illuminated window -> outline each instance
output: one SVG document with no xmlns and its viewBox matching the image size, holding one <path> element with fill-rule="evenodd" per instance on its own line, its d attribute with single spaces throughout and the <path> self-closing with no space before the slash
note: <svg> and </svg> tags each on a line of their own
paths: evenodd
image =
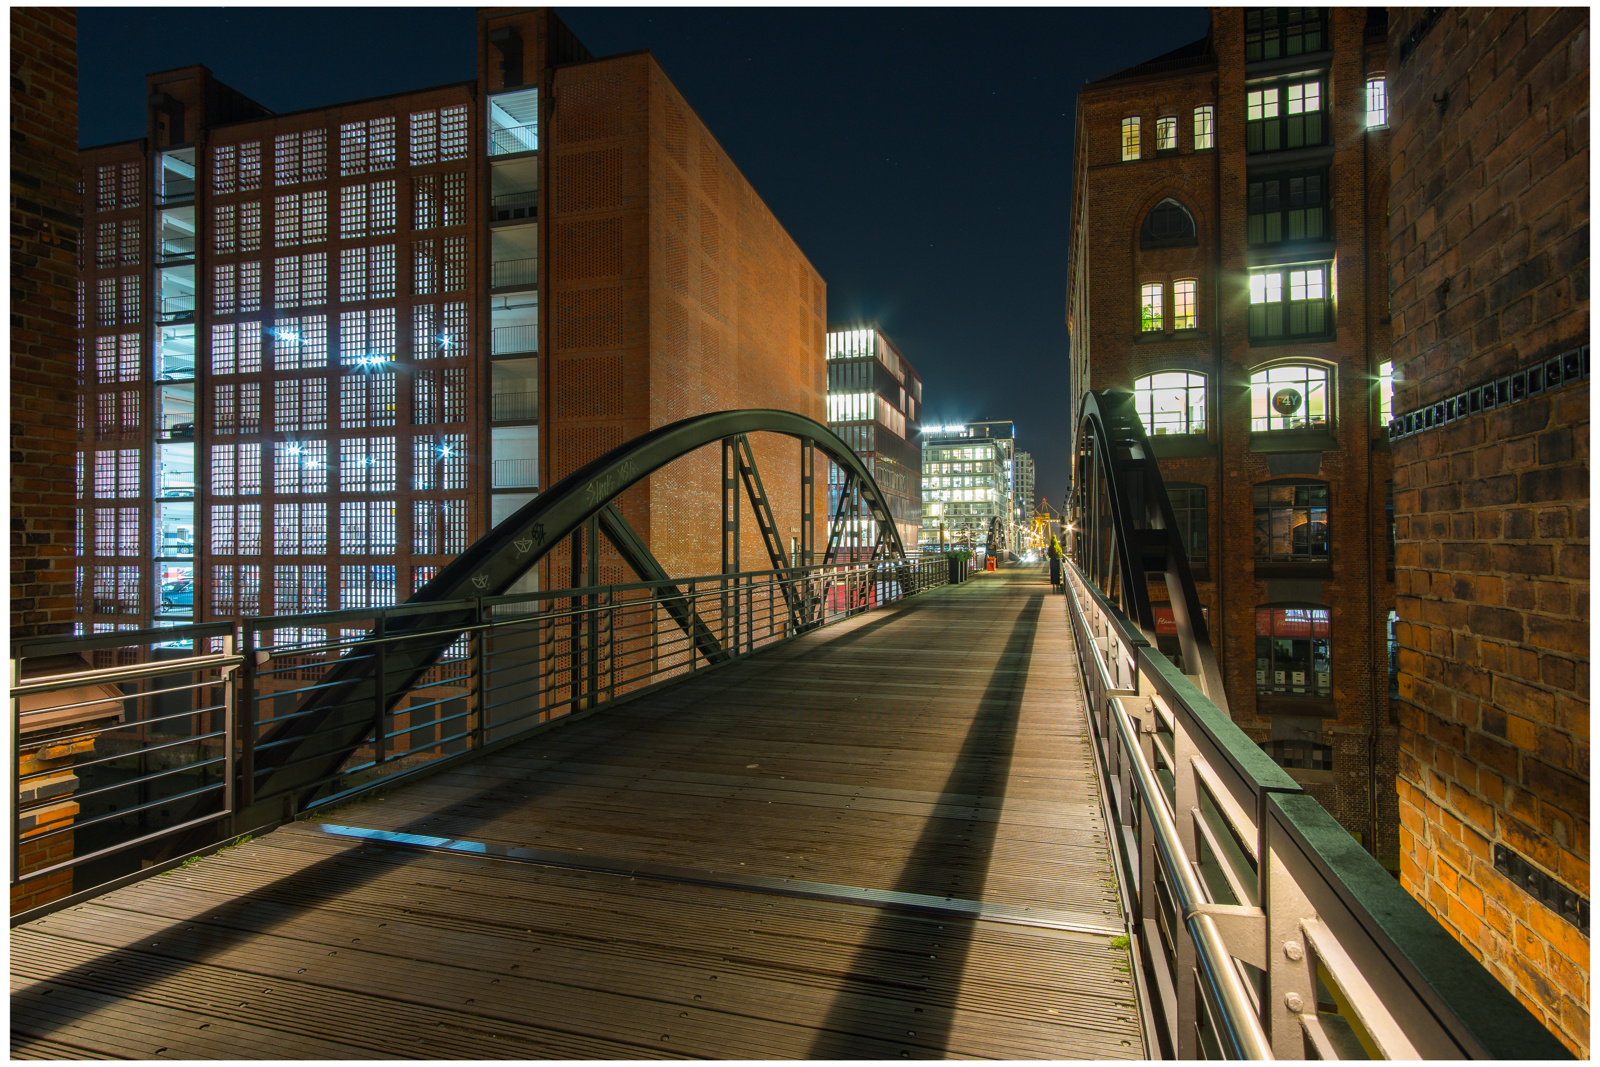
<svg viewBox="0 0 1600 1067">
<path fill-rule="evenodd" d="M 1256 610 L 1256 657 L 1257 693 L 1264 695 L 1295 695 L 1331 697 L 1330 612 L 1326 607 L 1263 607 Z"/>
<path fill-rule="evenodd" d="M 1177 118 L 1173 116 L 1166 116 L 1157 118 L 1156 129 L 1157 151 L 1176 151 L 1178 147 L 1177 134 Z"/>
<path fill-rule="evenodd" d="M 419 175 L 413 179 L 414 229 L 427 229 L 440 225 L 439 175 Z"/>
<path fill-rule="evenodd" d="M 1180 279 L 1173 282 L 1173 330 L 1193 329 L 1197 326 L 1196 309 L 1197 279 Z"/>
<path fill-rule="evenodd" d="M 1251 381 L 1252 432 L 1327 427 L 1329 420 L 1329 400 L 1331 393 L 1331 373 L 1327 368 L 1313 365 L 1290 364 L 1275 366 L 1253 372 Z"/>
<path fill-rule="evenodd" d="M 1163 286 L 1160 282 L 1141 285 L 1140 308 L 1140 331 L 1145 332 L 1158 332 L 1164 330 L 1163 297 Z"/>
<path fill-rule="evenodd" d="M 262 173 L 262 146 L 260 141 L 239 145 L 238 174 L 238 190 L 243 193 L 260 189 Z"/>
<path fill-rule="evenodd" d="M 392 565 L 366 566 L 346 566 L 340 566 L 340 609 L 363 607 L 385 607 L 394 604 L 396 599 L 396 568 Z"/>
<path fill-rule="evenodd" d="M 1266 152 L 1324 144 L 1325 123 L 1324 116 L 1325 93 L 1321 79 L 1300 76 L 1247 91 L 1246 152 Z"/>
<path fill-rule="evenodd" d="M 1264 562 L 1307 562 L 1326 561 L 1330 555 L 1329 487 L 1323 482 L 1297 482 L 1256 485 L 1253 490 L 1254 522 L 1254 559 Z"/>
<path fill-rule="evenodd" d="M 341 501 L 339 505 L 339 553 L 349 555 L 392 555 L 396 552 L 395 521 L 396 503 L 390 501 Z"/>
<path fill-rule="evenodd" d="M 1393 407 L 1395 376 L 1393 361 L 1385 361 L 1379 364 L 1378 383 L 1379 417 L 1380 425 L 1386 426 L 1393 420 Z"/>
<path fill-rule="evenodd" d="M 1206 378 L 1203 374 L 1181 371 L 1165 371 L 1139 378 L 1134 384 L 1136 410 L 1148 436 L 1176 434 L 1204 433 L 1206 429 Z"/>
<path fill-rule="evenodd" d="M 1303 174 L 1276 176 L 1247 184 L 1247 240 L 1250 245 L 1272 244 L 1280 242 L 1323 238 L 1329 235 L 1326 216 L 1326 171 L 1316 171 Z"/>
<path fill-rule="evenodd" d="M 1201 150 L 1215 148 L 1214 109 L 1212 105 L 1204 105 L 1194 109 L 1194 150 Z"/>
<path fill-rule="evenodd" d="M 273 507 L 273 535 L 275 552 L 279 555 L 295 555 L 324 556 L 327 550 L 327 517 L 328 505 L 324 503 L 279 503 Z"/>
<path fill-rule="evenodd" d="M 1121 157 L 1122 161 L 1132 161 L 1140 158 L 1140 120 L 1137 116 L 1124 118 L 1122 124 Z"/>
<path fill-rule="evenodd" d="M 1369 77 L 1366 86 L 1367 127 L 1372 128 L 1388 126 L 1388 104 L 1385 78 L 1382 74 Z"/>
<path fill-rule="evenodd" d="M 325 440 L 275 441 L 273 448 L 274 491 L 279 494 L 319 494 L 327 491 L 328 450 Z"/>
<path fill-rule="evenodd" d="M 1252 272 L 1249 279 L 1250 291 L 1249 325 L 1251 341 L 1266 341 L 1325 337 L 1333 331 L 1333 319 L 1329 284 L 1329 264 L 1263 268 Z"/>
<path fill-rule="evenodd" d="M 232 145 L 214 147 L 212 155 L 213 194 L 226 195 L 234 192 L 237 175 L 237 147 Z"/>
<path fill-rule="evenodd" d="M 1260 747 L 1270 755 L 1277 764 L 1284 768 L 1333 771 L 1333 751 L 1331 746 L 1302 740 L 1277 740 L 1261 743 Z"/>
<path fill-rule="evenodd" d="M 242 253 L 260 250 L 262 238 L 262 227 L 261 204 L 258 200 L 239 205 L 239 228 L 238 251 Z"/>
</svg>

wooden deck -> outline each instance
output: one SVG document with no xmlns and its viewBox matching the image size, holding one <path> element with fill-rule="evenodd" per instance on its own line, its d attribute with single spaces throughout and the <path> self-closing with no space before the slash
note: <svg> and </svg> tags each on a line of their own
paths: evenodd
<svg viewBox="0 0 1600 1067">
<path fill-rule="evenodd" d="M 12 930 L 12 1055 L 19 1058 L 855 1058 L 1145 1058 L 1119 908 L 1065 610 L 1038 570 L 1004 572 L 929 593 L 609 709 L 463 766 L 304 822 Z"/>
</svg>

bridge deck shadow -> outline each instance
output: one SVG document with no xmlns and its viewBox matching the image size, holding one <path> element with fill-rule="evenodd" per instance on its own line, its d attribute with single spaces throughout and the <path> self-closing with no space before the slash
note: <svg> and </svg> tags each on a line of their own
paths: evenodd
<svg viewBox="0 0 1600 1067">
<path fill-rule="evenodd" d="M 1038 570 L 990 574 L 808 636 L 370 800 L 364 800 L 12 931 L 13 1055 L 307 1058 L 938 1058 L 1144 1058 L 1126 952 L 1111 945 L 1122 924 L 1064 606 Z"/>
</svg>

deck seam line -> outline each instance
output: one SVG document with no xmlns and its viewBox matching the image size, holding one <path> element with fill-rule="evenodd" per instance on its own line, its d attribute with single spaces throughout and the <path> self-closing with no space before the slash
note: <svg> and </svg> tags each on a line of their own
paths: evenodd
<svg viewBox="0 0 1600 1067">
<path fill-rule="evenodd" d="M 322 823 L 305 825 L 332 836 L 351 838 L 402 848 L 627 877 L 643 877 L 668 882 L 941 915 L 957 915 L 976 920 L 1110 937 L 1123 934 L 1122 926 L 1061 917 L 1062 913 L 1020 905 L 1009 905 L 775 877 L 635 863 L 600 857 L 582 857 L 563 852 L 500 845 L 495 843 Z"/>
</svg>

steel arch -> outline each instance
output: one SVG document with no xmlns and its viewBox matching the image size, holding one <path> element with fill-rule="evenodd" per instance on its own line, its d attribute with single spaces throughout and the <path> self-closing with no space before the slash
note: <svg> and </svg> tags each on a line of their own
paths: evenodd
<svg viewBox="0 0 1600 1067">
<path fill-rule="evenodd" d="M 1181 537 L 1159 467 L 1136 412 L 1132 390 L 1112 389 L 1084 394 L 1075 461 L 1073 506 L 1077 513 L 1075 552 L 1077 564 L 1140 630 L 1153 648 L 1157 643 L 1154 609 L 1148 590 L 1148 578 L 1157 574 L 1164 576 L 1187 672 L 1196 675 L 1205 694 L 1225 712 L 1228 708 L 1222 678 Z"/>
<path fill-rule="evenodd" d="M 795 412 L 749 408 L 694 416 L 648 432 L 591 461 L 508 517 L 444 568 L 405 603 L 409 605 L 455 602 L 456 607 L 399 616 L 387 625 L 381 663 L 354 650 L 327 670 L 315 692 L 280 726 L 257 741 L 252 793 L 260 805 L 281 803 L 285 795 L 297 796 L 297 806 L 314 796 L 314 784 L 329 779 L 373 730 L 372 706 L 378 702 L 392 708 L 473 621 L 472 612 L 459 606 L 460 602 L 503 594 L 557 545 L 593 520 L 598 527 L 622 521 L 610 504 L 620 494 L 668 464 L 703 447 L 759 432 L 781 434 L 812 445 L 844 470 L 848 482 L 858 485 L 878 526 L 878 548 L 887 547 L 890 559 L 905 561 L 905 552 L 883 495 L 862 460 L 825 425 Z"/>
</svg>

